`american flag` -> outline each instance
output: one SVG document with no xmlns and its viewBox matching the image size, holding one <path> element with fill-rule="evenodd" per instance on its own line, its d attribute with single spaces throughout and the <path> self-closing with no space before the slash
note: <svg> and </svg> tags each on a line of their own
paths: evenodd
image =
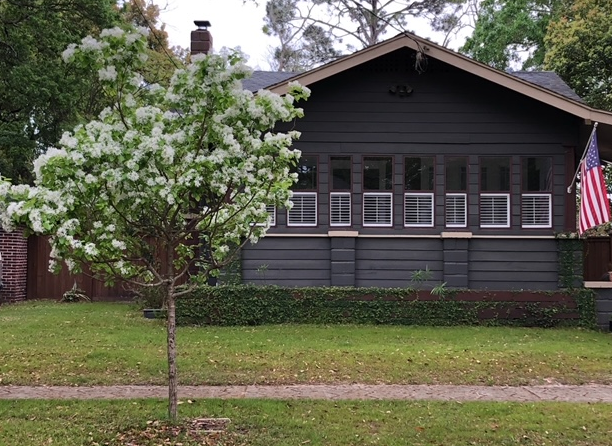
<svg viewBox="0 0 612 446">
<path fill-rule="evenodd" d="M 579 230 L 581 235 L 590 228 L 600 225 L 606 222 L 610 221 L 610 209 L 605 182 L 599 157 L 596 130 L 594 129 L 592 135 L 591 141 L 585 158 L 581 166 L 581 192 L 580 215 Z"/>
</svg>

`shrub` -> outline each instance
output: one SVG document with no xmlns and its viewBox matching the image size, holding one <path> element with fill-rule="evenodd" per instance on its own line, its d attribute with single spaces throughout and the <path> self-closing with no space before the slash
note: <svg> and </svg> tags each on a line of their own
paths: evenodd
<svg viewBox="0 0 612 446">
<path fill-rule="evenodd" d="M 272 286 L 242 286 L 201 287 L 177 300 L 177 323 L 184 325 L 252 325 L 287 323 L 313 323 L 322 324 L 345 323 L 368 324 L 431 325 L 509 325 L 546 327 L 561 325 L 575 325 L 593 327 L 595 319 L 593 294 L 575 290 L 564 290 L 553 293 L 537 292 L 513 292 L 473 291 L 445 289 L 444 293 L 436 295 L 429 292 L 395 288 L 360 288 L 340 287 L 287 288 Z"/>
</svg>

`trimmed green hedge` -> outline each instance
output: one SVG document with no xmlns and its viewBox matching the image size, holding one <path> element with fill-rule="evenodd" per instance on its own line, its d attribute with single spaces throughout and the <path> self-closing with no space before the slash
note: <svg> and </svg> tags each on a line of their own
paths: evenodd
<svg viewBox="0 0 612 446">
<path fill-rule="evenodd" d="M 181 325 L 254 325 L 288 323 L 305 323 L 328 324 L 340 323 L 418 325 L 504 325 L 549 327 L 558 325 L 591 327 L 595 326 L 595 295 L 589 290 L 580 289 L 564 290 L 555 293 L 533 292 L 500 292 L 448 290 L 440 297 L 426 292 L 409 289 L 329 287 L 296 288 L 240 285 L 235 286 L 201 287 L 177 300 L 177 322 Z"/>
</svg>

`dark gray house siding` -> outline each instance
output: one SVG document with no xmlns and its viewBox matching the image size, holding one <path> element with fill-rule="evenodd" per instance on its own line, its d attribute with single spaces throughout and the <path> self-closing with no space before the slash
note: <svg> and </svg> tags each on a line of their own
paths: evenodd
<svg viewBox="0 0 612 446">
<path fill-rule="evenodd" d="M 303 106 L 306 116 L 289 126 L 303 133 L 296 145 L 305 156 L 317 155 L 317 225 L 313 227 L 287 226 L 287 210 L 278 209 L 275 227 L 257 245 L 245 247 L 242 259 L 244 282 L 299 286 L 340 285 L 396 287 L 410 286 L 412 271 L 428 268 L 432 274 L 431 284 L 445 282 L 450 286 L 495 289 L 556 289 L 558 280 L 555 232 L 565 230 L 566 216 L 567 159 L 571 160 L 579 139 L 578 118 L 437 60 L 430 59 L 424 73 L 415 72 L 415 52 L 404 48 L 310 85 L 312 96 Z M 552 163 L 552 227 L 529 229 L 521 226 L 522 165 L 524 157 L 548 157 Z M 434 156 L 434 222 L 432 227 L 404 227 L 404 160 L 405 156 Z M 393 227 L 363 227 L 363 161 L 365 156 L 391 156 L 393 165 Z M 483 157 L 510 157 L 510 228 L 483 228 L 480 224 L 480 164 Z M 450 156 L 464 156 L 467 160 L 467 228 L 452 228 L 445 226 L 445 160 Z M 331 227 L 329 204 L 330 183 L 329 156 L 352 156 L 351 227 Z M 399 85 L 408 85 L 414 92 L 404 97 L 389 93 Z"/>
</svg>

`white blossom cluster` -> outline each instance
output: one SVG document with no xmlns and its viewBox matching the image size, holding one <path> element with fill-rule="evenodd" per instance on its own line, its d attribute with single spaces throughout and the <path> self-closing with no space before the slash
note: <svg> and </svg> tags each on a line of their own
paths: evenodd
<svg viewBox="0 0 612 446">
<path fill-rule="evenodd" d="M 229 52 L 220 55 L 194 56 L 192 65 L 176 71 L 168 89 L 153 85 L 142 89 L 143 81 L 137 71 L 145 59 L 145 30 L 129 31 L 115 28 L 101 32 L 99 40 L 88 36 L 78 45 L 71 45 L 62 55 L 65 61 L 97 69 L 99 80 L 111 91 L 117 91 L 116 103 L 102 112 L 97 119 L 64 134 L 56 148 L 50 148 L 34 162 L 35 186 L 12 186 L 0 180 L 0 222 L 7 231 L 20 224 L 37 233 L 51 234 L 53 268 L 56 259 L 63 260 L 72 269 L 78 269 L 81 262 L 92 262 L 92 268 L 120 276 L 156 277 L 150 263 L 151 240 L 173 247 L 175 266 L 185 265 L 194 254 L 184 246 L 196 227 L 212 262 L 222 262 L 234 246 L 246 238 L 255 241 L 264 236 L 270 222 L 265 205 L 290 206 L 291 186 L 296 178 L 288 173 L 300 156 L 299 150 L 291 148 L 298 132 L 279 133 L 274 130 L 275 123 L 302 117 L 302 110 L 294 106 L 294 101 L 308 97 L 309 89 L 291 84 L 289 94 L 282 97 L 264 90 L 254 94 L 241 88 L 241 80 L 251 73 L 239 53 Z"/>
</svg>

